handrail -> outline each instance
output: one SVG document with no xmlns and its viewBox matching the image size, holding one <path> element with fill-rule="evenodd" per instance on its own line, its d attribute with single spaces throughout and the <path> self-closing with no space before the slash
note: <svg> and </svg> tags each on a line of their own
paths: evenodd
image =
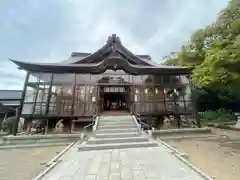
<svg viewBox="0 0 240 180">
<path fill-rule="evenodd" d="M 140 116 L 140 114 L 136 114 L 136 118 L 139 123 L 147 127 L 148 131 L 150 128 L 151 127 L 147 124 L 141 121 Z"/>
<path fill-rule="evenodd" d="M 141 121 L 140 120 L 140 124 L 143 124 L 141 125 L 147 126 L 148 130 L 150 126 L 147 124 Z"/>
<path fill-rule="evenodd" d="M 93 119 L 96 119 L 97 115 L 93 115 L 92 120 L 93 121 L 89 124 L 85 126 L 84 125 L 84 130 L 89 127 L 94 125 L 95 124 L 95 120 Z"/>
</svg>

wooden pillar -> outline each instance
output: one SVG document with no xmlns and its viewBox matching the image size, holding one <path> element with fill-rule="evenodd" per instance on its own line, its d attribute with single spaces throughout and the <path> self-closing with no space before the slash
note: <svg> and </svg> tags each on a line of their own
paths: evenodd
<svg viewBox="0 0 240 180">
<path fill-rule="evenodd" d="M 74 124 L 72 124 L 76 122 L 73 121 L 73 117 L 75 112 L 74 111 L 75 103 L 75 99 L 76 85 L 76 74 L 74 74 L 73 80 L 72 93 L 72 97 L 71 112 L 70 127 L 69 126 L 70 130 L 69 128 L 70 133 L 74 130 L 73 127 L 74 129 Z"/>
<path fill-rule="evenodd" d="M 182 95 L 184 106 L 184 111 L 186 120 L 190 128 L 190 122 L 189 121 L 187 109 L 185 97 L 185 93 L 182 94 Z"/>
<path fill-rule="evenodd" d="M 180 124 L 181 118 L 180 120 L 177 106 L 177 94 L 176 96 L 175 92 L 173 92 L 174 94 L 173 93 L 174 98 L 173 96 L 174 106 L 174 114 L 175 114 L 174 118 L 177 122 L 177 126 L 180 130 L 181 122 Z"/>
<path fill-rule="evenodd" d="M 45 119 L 46 117 L 47 118 L 48 112 L 49 114 L 49 107 L 52 95 L 52 86 L 53 82 L 54 74 L 51 74 L 50 84 L 49 87 L 47 97 L 46 105 L 45 114 Z M 48 133 L 44 131 L 49 128 L 47 127 L 48 125 L 48 123 L 46 118 L 44 121 L 44 128 L 45 126 L 43 133 L 43 134 Z"/>
<path fill-rule="evenodd" d="M 25 80 L 22 95 L 21 93 L 21 97 L 20 106 L 16 115 L 16 120 L 14 124 L 13 123 L 13 127 L 12 132 L 15 137 L 17 134 L 19 120 L 22 113 L 24 102 L 26 94 L 28 82 L 30 74 L 28 71 L 25 78 Z"/>
<path fill-rule="evenodd" d="M 200 119 L 198 114 L 196 101 L 194 101 L 191 97 L 191 101 L 193 108 L 192 112 L 193 110 L 193 115 L 197 122 L 197 125 L 200 129 L 201 126 Z M 188 82 L 190 89 L 190 94 L 192 94 L 192 88 L 193 90 L 192 84 L 190 80 L 191 79 L 188 79 L 189 84 Z M 187 77 L 189 78 L 190 78 L 191 77 Z"/>
<path fill-rule="evenodd" d="M 101 111 L 100 110 L 101 106 L 100 97 L 100 86 L 96 85 L 98 86 L 95 86 L 97 92 L 96 93 L 96 103 L 95 101 L 96 107 L 96 114 L 99 115 Z"/>
<path fill-rule="evenodd" d="M 87 92 L 88 84 L 85 84 L 84 87 L 84 92 L 83 90 L 84 94 L 84 101 L 83 106 L 84 104 L 84 109 L 83 114 L 87 113 L 86 112 L 86 107 L 87 101 L 86 103 L 87 96 Z"/>
<path fill-rule="evenodd" d="M 39 87 L 40 79 L 39 77 L 37 83 L 39 84 L 36 85 L 37 89 L 36 93 L 35 94 L 34 102 L 32 110 L 32 115 L 34 115 L 35 110 L 38 96 L 39 91 Z"/>
<path fill-rule="evenodd" d="M 40 112 L 41 116 L 43 114 L 42 111 L 42 107 L 44 102 L 45 90 L 45 85 L 44 83 L 41 97 Z M 44 113 L 45 113 L 45 112 L 44 111 Z"/>
<path fill-rule="evenodd" d="M 161 89 L 163 90 L 163 97 L 164 103 L 165 113 L 168 114 L 168 112 L 166 102 L 166 97 L 165 90 L 164 89 L 166 88 Z"/>
<path fill-rule="evenodd" d="M 52 95 L 52 86 L 53 82 L 54 74 L 51 74 L 50 84 L 49 86 L 47 98 L 46 104 L 45 115 L 46 117 L 49 112 L 49 107 Z"/>
<path fill-rule="evenodd" d="M 46 126 L 44 130 L 43 134 L 47 134 L 48 133 L 49 123 L 47 118 L 46 120 Z"/>
<path fill-rule="evenodd" d="M 177 114 L 175 117 L 177 120 L 177 125 L 180 130 L 181 126 L 181 116 Z"/>
</svg>

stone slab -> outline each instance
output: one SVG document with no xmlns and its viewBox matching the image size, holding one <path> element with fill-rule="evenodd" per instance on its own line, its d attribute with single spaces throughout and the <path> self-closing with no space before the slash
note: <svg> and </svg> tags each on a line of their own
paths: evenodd
<svg viewBox="0 0 240 180">
<path fill-rule="evenodd" d="M 154 136 L 155 135 L 167 135 L 182 134 L 190 134 L 199 133 L 197 134 L 204 133 L 211 133 L 211 128 L 205 127 L 203 128 L 190 128 L 180 129 L 176 129 L 160 130 L 156 130 L 152 132 Z"/>
<path fill-rule="evenodd" d="M 72 147 L 71 151 L 69 151 L 67 155 L 63 157 L 62 162 L 60 163 L 41 180 L 61 179 L 68 178 L 73 180 L 77 179 L 79 180 L 108 179 L 136 179 L 140 180 L 157 179 L 165 179 L 172 180 L 176 179 L 195 180 L 204 180 L 204 178 L 175 156 L 170 149 L 162 145 L 158 147 L 152 147 L 133 149 L 119 149 L 109 150 L 95 151 L 91 151 L 77 152 L 77 146 Z"/>
</svg>

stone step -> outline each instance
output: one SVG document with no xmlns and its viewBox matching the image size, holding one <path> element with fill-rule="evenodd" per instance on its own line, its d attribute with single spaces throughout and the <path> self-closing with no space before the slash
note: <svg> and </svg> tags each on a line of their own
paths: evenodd
<svg viewBox="0 0 240 180">
<path fill-rule="evenodd" d="M 136 123 L 132 120 L 128 121 L 99 121 L 100 124 L 116 124 L 114 123 L 121 124 L 132 124 Z"/>
<path fill-rule="evenodd" d="M 112 117 L 107 119 L 100 117 L 100 121 L 110 122 L 117 121 L 131 121 L 134 119 L 132 117 L 124 118 L 120 117 L 122 118 L 119 118 L 115 116 Z"/>
<path fill-rule="evenodd" d="M 124 143 L 120 143 L 104 144 L 86 144 L 82 146 L 81 146 L 77 149 L 80 151 L 87 151 L 100 150 L 115 149 L 132 148 L 150 147 L 155 147 L 159 146 L 156 144 L 158 143 L 152 142 L 148 141 L 150 142 L 136 142 Z"/>
<path fill-rule="evenodd" d="M 101 120 L 112 121 L 113 119 L 118 120 L 127 120 L 132 119 L 132 116 L 130 115 L 128 116 L 100 116 L 100 118 Z"/>
<path fill-rule="evenodd" d="M 128 143 L 133 142 L 147 142 L 148 140 L 148 138 L 143 136 L 138 136 L 140 137 L 135 137 L 119 138 L 112 138 L 96 139 L 89 139 L 87 143 L 88 144 L 106 144 L 111 143 L 109 144 L 116 143 L 125 143 L 130 142 Z"/>
<path fill-rule="evenodd" d="M 140 135 L 140 133 L 136 132 L 130 132 L 126 133 L 109 133 L 97 134 L 94 136 L 98 139 L 107 138 L 126 138 L 135 137 L 139 137 Z"/>
<path fill-rule="evenodd" d="M 138 132 L 138 129 L 136 128 L 131 128 L 117 129 L 108 129 L 100 128 L 102 129 L 97 129 L 96 134 L 101 134 L 106 133 L 104 134 L 109 133 L 114 133 L 112 132 L 117 133 L 123 133 L 134 132 Z"/>
<path fill-rule="evenodd" d="M 118 125 L 103 125 L 99 124 L 97 127 L 97 129 L 117 129 L 132 128 L 136 128 L 137 126 L 135 124 L 131 125 L 126 125 L 122 124 Z"/>
<path fill-rule="evenodd" d="M 114 122 L 99 122 L 100 125 L 135 125 L 135 122 L 134 121 L 122 122 L 116 121 L 112 121 Z"/>
</svg>

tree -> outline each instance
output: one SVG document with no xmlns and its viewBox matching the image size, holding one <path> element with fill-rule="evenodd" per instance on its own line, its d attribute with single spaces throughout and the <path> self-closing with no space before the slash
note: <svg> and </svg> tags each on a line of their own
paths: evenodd
<svg viewBox="0 0 240 180">
<path fill-rule="evenodd" d="M 192 74 L 192 79 L 193 85 L 196 89 L 194 97 L 195 96 L 199 98 L 193 98 L 197 101 L 205 99 L 198 96 L 203 96 L 207 98 L 212 98 L 216 102 L 212 103 L 218 108 L 222 108 L 218 106 L 224 106 L 224 108 L 234 108 L 230 104 L 236 104 L 236 101 L 240 99 L 238 93 L 240 90 L 240 0 L 231 0 L 227 7 L 221 11 L 216 21 L 204 28 L 197 30 L 192 36 L 189 42 L 185 45 L 183 45 L 177 56 L 172 59 L 170 55 L 164 64 L 169 64 L 169 63 L 182 66 L 194 67 Z M 197 96 L 196 93 L 200 93 Z"/>
</svg>

